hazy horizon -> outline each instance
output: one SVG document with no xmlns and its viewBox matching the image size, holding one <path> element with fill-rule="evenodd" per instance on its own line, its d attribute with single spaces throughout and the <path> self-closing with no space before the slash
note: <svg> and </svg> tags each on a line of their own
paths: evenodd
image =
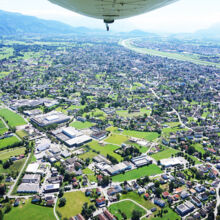
<svg viewBox="0 0 220 220">
<path fill-rule="evenodd" d="M 181 0 L 170 5 L 145 14 L 122 20 L 116 20 L 114 24 L 111 25 L 111 29 L 115 31 L 130 31 L 136 29 L 145 31 L 175 33 L 184 32 L 194 32 L 198 30 L 207 28 L 217 23 L 220 23 L 220 0 L 214 0 L 209 1 L 205 0 L 192 0 Z M 75 27 L 84 26 L 84 27 L 104 29 L 104 25 L 102 20 L 86 17 L 65 9 L 53 4 L 46 0 L 31 1 L 29 0 L 1 0 L 0 10 L 22 13 L 22 14 L 34 16 L 45 19 L 60 21 Z"/>
</svg>

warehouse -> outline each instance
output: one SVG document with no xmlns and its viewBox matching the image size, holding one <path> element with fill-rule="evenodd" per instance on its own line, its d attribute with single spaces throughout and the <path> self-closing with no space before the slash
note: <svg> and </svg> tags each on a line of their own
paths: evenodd
<svg viewBox="0 0 220 220">
<path fill-rule="evenodd" d="M 38 115 L 34 117 L 31 118 L 31 121 L 41 127 L 49 126 L 50 125 L 54 124 L 58 124 L 66 122 L 70 120 L 70 117 L 65 115 L 64 114 L 60 112 L 52 111 L 52 112 L 45 114 Z"/>
<path fill-rule="evenodd" d="M 183 163 L 183 165 L 189 163 L 182 157 L 172 157 L 174 158 L 162 159 L 160 160 L 160 164 L 165 167 L 173 167 L 178 165 L 182 165 Z"/>
</svg>

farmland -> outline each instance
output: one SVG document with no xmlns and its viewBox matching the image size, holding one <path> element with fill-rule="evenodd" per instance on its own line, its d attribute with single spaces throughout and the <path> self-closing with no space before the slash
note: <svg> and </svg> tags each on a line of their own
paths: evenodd
<svg viewBox="0 0 220 220">
<path fill-rule="evenodd" d="M 21 142 L 20 141 L 16 136 L 10 136 L 12 137 L 3 138 L 5 139 L 0 139 L 0 149 L 10 146 L 15 145 Z"/>
</svg>

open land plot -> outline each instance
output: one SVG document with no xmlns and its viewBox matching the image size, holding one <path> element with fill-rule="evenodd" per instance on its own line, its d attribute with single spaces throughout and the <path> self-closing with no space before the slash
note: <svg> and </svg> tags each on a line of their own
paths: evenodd
<svg viewBox="0 0 220 220">
<path fill-rule="evenodd" d="M 10 136 L 12 137 L 8 137 L 0 140 L 0 149 L 10 146 L 15 145 L 21 142 L 16 136 Z"/>
<path fill-rule="evenodd" d="M 155 220 L 172 220 L 170 219 L 176 220 L 180 220 L 181 218 L 177 213 L 170 208 L 169 207 L 165 207 L 164 209 L 163 207 L 163 211 L 167 210 L 168 211 L 167 213 L 163 213 L 162 217 L 158 216 L 160 217 L 156 216 L 159 212 L 159 210 L 158 210 L 150 216 L 150 219 Z M 146 219 L 145 217 L 144 219 Z"/>
<path fill-rule="evenodd" d="M 203 148 L 203 146 L 201 144 L 197 143 L 192 145 L 197 151 L 202 153 L 203 154 L 206 152 Z"/>
<path fill-rule="evenodd" d="M 122 159 L 122 157 L 118 154 L 114 152 L 116 150 L 121 147 L 111 144 L 101 145 L 97 142 L 95 141 L 93 141 L 87 145 L 91 146 L 89 147 L 95 150 L 101 152 L 99 153 L 105 156 L 107 156 L 107 154 L 111 155 L 112 156 L 118 160 L 119 161 L 123 160 Z"/>
<path fill-rule="evenodd" d="M 156 207 L 156 205 L 155 205 L 149 200 L 145 200 L 143 196 L 144 195 L 140 195 L 135 192 L 130 192 L 126 194 L 122 194 L 120 198 L 121 200 L 126 199 L 130 199 L 137 202 L 138 203 L 144 207 L 149 210 L 154 207 Z"/>
<path fill-rule="evenodd" d="M 146 176 L 151 176 L 162 173 L 162 171 L 159 167 L 154 164 L 149 164 L 151 165 L 146 166 L 136 169 L 123 173 L 125 174 L 120 174 L 112 177 L 113 182 L 122 182 L 126 180 L 127 181 L 140 178 Z"/>
<path fill-rule="evenodd" d="M 87 152 L 78 156 L 79 158 L 84 160 L 88 158 L 92 159 L 93 157 L 97 156 L 97 153 L 94 152 L 90 150 L 90 151 Z"/>
<path fill-rule="evenodd" d="M 25 125 L 26 123 L 26 121 L 19 115 L 7 109 L 0 109 L 0 116 L 4 118 L 10 127 L 14 127 L 22 125 Z"/>
<path fill-rule="evenodd" d="M 20 172 L 20 171 L 23 166 L 25 162 L 26 158 L 23 159 L 19 160 L 18 160 L 14 162 L 13 163 L 8 169 L 4 169 L 1 163 L 0 167 L 0 173 L 7 173 L 16 172 Z"/>
<path fill-rule="evenodd" d="M 31 199 L 27 200 L 26 200 L 25 204 L 20 204 L 19 207 L 13 207 L 11 211 L 8 213 L 4 215 L 4 220 L 31 220 L 37 220 L 41 219 L 54 220 L 56 219 L 53 213 L 53 208 L 36 205 L 31 203 Z"/>
<path fill-rule="evenodd" d="M 156 132 L 144 132 L 138 131 L 128 130 L 124 130 L 123 132 L 122 130 L 122 134 L 133 137 L 144 139 L 148 141 L 152 141 L 156 139 L 157 137 L 158 139 L 159 134 Z"/>
<path fill-rule="evenodd" d="M 27 133 L 25 130 L 18 130 L 20 131 L 16 131 L 16 134 L 21 138 L 23 138 L 29 135 Z"/>
<path fill-rule="evenodd" d="M 109 143 L 121 145 L 122 143 L 126 142 L 128 138 L 126 136 L 117 134 L 110 134 L 109 137 L 107 137 L 104 141 Z"/>
<path fill-rule="evenodd" d="M 109 210 L 113 215 L 117 217 L 118 220 L 124 219 L 120 213 L 120 212 L 125 213 L 128 219 L 130 219 L 132 216 L 133 209 L 134 210 L 141 212 L 143 216 L 146 212 L 143 208 L 142 208 L 138 206 L 134 203 L 130 201 L 122 201 L 111 205 L 110 204 Z"/>
<path fill-rule="evenodd" d="M 2 135 L 6 132 L 8 131 L 8 130 L 3 121 L 0 119 L 0 135 Z"/>
<path fill-rule="evenodd" d="M 88 196 L 87 198 L 84 193 L 80 191 L 76 191 L 78 192 L 72 192 L 64 193 L 64 197 L 66 198 L 66 205 L 63 207 L 59 207 L 57 202 L 56 212 L 57 210 L 62 216 L 62 218 L 66 218 L 69 219 L 69 218 L 78 214 L 81 213 L 83 204 L 87 202 L 89 204 L 91 204 Z"/>
<path fill-rule="evenodd" d="M 4 160 L 8 159 L 13 156 L 18 156 L 25 153 L 25 147 L 22 147 L 18 148 L 13 148 L 7 149 L 3 151 L 0 151 L 0 160 Z"/>
<path fill-rule="evenodd" d="M 124 117 L 128 117 L 143 116 L 145 114 L 147 114 L 149 116 L 151 114 L 151 110 L 143 109 L 141 109 L 140 112 L 130 112 L 129 114 L 128 110 L 120 110 L 116 111 L 116 115 L 117 114 L 120 116 Z"/>
<path fill-rule="evenodd" d="M 77 121 L 73 122 L 69 125 L 77 129 L 84 129 L 92 127 L 94 124 L 90 122 L 84 122 Z"/>
<path fill-rule="evenodd" d="M 166 148 L 166 149 L 162 151 L 152 155 L 150 156 L 156 160 L 162 160 L 160 159 L 170 158 L 173 154 L 173 157 L 176 153 L 180 152 L 179 151 L 172 148 Z"/>
<path fill-rule="evenodd" d="M 142 146 L 138 145 L 137 143 L 133 143 L 133 142 L 128 141 L 124 143 L 130 145 L 137 147 L 141 153 L 146 153 L 149 148 L 150 147 Z"/>
</svg>

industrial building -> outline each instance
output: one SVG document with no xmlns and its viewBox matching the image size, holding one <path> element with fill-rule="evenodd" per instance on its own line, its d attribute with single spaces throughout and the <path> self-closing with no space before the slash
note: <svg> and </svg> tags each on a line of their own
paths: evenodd
<svg viewBox="0 0 220 220">
<path fill-rule="evenodd" d="M 186 202 L 177 206 L 176 211 L 182 216 L 184 216 L 193 211 L 195 207 L 190 201 L 186 201 Z"/>
<path fill-rule="evenodd" d="M 160 164 L 165 167 L 172 167 L 183 164 L 187 164 L 188 162 L 182 157 L 172 157 L 174 158 L 162 159 L 160 160 Z"/>
<path fill-rule="evenodd" d="M 81 132 L 72 127 L 66 127 L 64 128 L 60 128 L 52 132 L 53 135 L 59 140 L 63 142 L 69 147 L 78 147 L 84 145 L 84 144 L 89 142 L 93 139 L 92 138 L 86 135 L 85 135 Z"/>
<path fill-rule="evenodd" d="M 151 163 L 152 162 L 147 155 L 142 155 L 131 159 L 132 163 L 137 167 L 139 167 L 147 165 Z"/>
<path fill-rule="evenodd" d="M 113 166 L 112 166 L 105 170 L 111 175 L 115 175 L 118 174 L 122 172 L 125 172 L 126 170 L 130 170 L 132 167 L 131 163 L 130 163 L 126 161 L 122 162 Z"/>
<path fill-rule="evenodd" d="M 31 118 L 31 121 L 41 127 L 49 126 L 50 125 L 54 124 L 58 124 L 66 122 L 70 120 L 70 117 L 60 112 L 54 111 L 51 112 L 46 114 L 44 114 L 38 115 L 34 117 Z"/>
</svg>

